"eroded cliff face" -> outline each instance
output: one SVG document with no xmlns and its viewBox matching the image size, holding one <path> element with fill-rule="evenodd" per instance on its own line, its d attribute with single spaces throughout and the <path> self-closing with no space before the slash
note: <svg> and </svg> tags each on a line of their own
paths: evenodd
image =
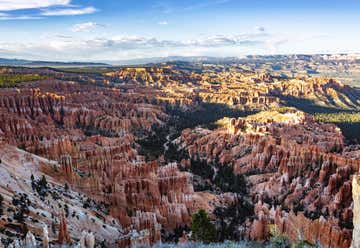
<svg viewBox="0 0 360 248">
<path fill-rule="evenodd" d="M 66 179 L 75 187 L 93 198 L 109 203 L 109 214 L 118 219 L 123 227 L 127 227 L 129 233 L 132 229 L 139 230 L 148 230 L 150 243 L 159 242 L 161 229 L 172 230 L 177 227 L 190 224 L 192 214 L 201 208 L 211 212 L 219 201 L 231 202 L 233 195 L 215 195 L 203 192 L 194 192 L 192 184 L 192 174 L 185 172 L 180 172 L 176 163 L 160 165 L 158 161 L 145 162 L 143 157 L 139 156 L 131 143 L 127 143 L 124 139 L 102 137 L 98 136 L 87 140 L 86 144 L 78 143 L 79 149 L 78 158 L 64 157 L 61 164 Z"/>
<path fill-rule="evenodd" d="M 126 234 L 123 228 L 117 219 L 107 214 L 105 203 L 93 199 L 87 204 L 88 195 L 81 193 L 71 186 L 65 187 L 66 182 L 43 172 L 45 171 L 56 171 L 60 173 L 59 165 L 56 161 L 52 161 L 26 152 L 8 144 L 0 142 L 0 169 L 1 173 L 0 188 L 1 195 L 3 199 L 1 203 L 1 219 L 0 224 L 2 231 L 0 235 L 6 247 L 12 243 L 16 247 L 23 247 L 36 244 L 40 247 L 47 247 L 46 244 L 76 243 L 82 235 L 83 231 L 90 232 L 94 234 L 97 241 L 100 243 L 104 241 L 108 247 L 116 247 L 118 243 L 118 237 Z M 39 184 L 39 181 L 44 174 L 46 179 L 47 184 Z M 20 241 L 26 236 L 26 240 Z"/>
<path fill-rule="evenodd" d="M 197 180 L 192 173 L 184 171 L 191 166 L 191 161 L 206 161 L 207 165 L 232 166 L 234 172 L 246 176 L 247 197 L 255 207 L 253 216 L 248 216 L 240 228 L 242 238 L 264 240 L 269 237 L 269 224 L 275 223 L 279 231 L 284 233 L 293 240 L 303 239 L 313 244 L 318 243 L 326 247 L 349 247 L 352 238 L 352 220 L 356 213 L 356 206 L 353 202 L 351 182 L 353 174 L 360 169 L 359 152 L 346 148 L 340 130 L 333 125 L 319 124 L 310 116 L 295 109 L 284 109 L 277 111 L 268 111 L 244 118 L 219 120 L 220 129 L 212 130 L 197 127 L 183 130 L 180 137 L 173 142 L 186 157 L 171 163 L 162 158 L 148 161 L 138 153 L 140 140 L 154 134 L 154 130 L 168 125 L 170 109 L 190 113 L 204 103 L 224 104 L 230 108 L 254 109 L 261 110 L 279 106 L 286 97 L 313 99 L 328 104 L 354 109 L 359 107 L 358 93 L 333 80 L 325 79 L 292 79 L 281 80 L 268 74 L 228 71 L 184 72 L 168 67 L 164 68 L 128 68 L 102 76 L 102 80 L 114 80 L 119 84 L 112 88 L 51 79 L 40 82 L 33 82 L 15 89 L 1 89 L 0 94 L 0 153 L 2 162 L 0 168 L 5 173 L 0 190 L 5 196 L 8 217 L 17 208 L 11 197 L 15 196 L 25 201 L 25 194 L 30 195 L 31 207 L 23 222 L 5 219 L 0 223 L 16 237 L 30 232 L 27 242 L 45 236 L 44 243 L 66 242 L 97 243 L 104 241 L 110 247 L 154 244 L 161 239 L 161 230 L 169 231 L 190 224 L 192 214 L 202 208 L 212 214 L 217 206 L 227 206 L 236 201 L 236 193 L 219 190 L 196 192 L 194 186 Z M 31 178 L 32 173 L 37 181 L 42 175 L 46 176 L 55 195 L 44 195 Z M 70 77 L 67 73 L 59 73 L 47 70 L 33 69 L 57 78 Z M 44 226 L 49 226 L 48 235 L 44 235 Z"/>
<path fill-rule="evenodd" d="M 233 198 L 232 194 L 217 195 L 204 192 L 194 192 L 192 184 L 192 174 L 185 172 L 180 172 L 176 163 L 168 164 L 157 160 L 147 161 L 138 154 L 136 141 L 151 134 L 154 127 L 162 127 L 169 118 L 162 104 L 179 104 L 165 101 L 156 95 L 142 93 L 140 88 L 136 94 L 124 93 L 118 89 L 80 85 L 76 83 L 56 81 L 33 83 L 33 88 L 10 89 L 0 92 L 0 113 L 2 120 L 0 124 L 0 133 L 2 142 L 17 146 L 31 153 L 53 160 L 50 164 L 39 166 L 36 171 L 51 177 L 54 182 L 65 184 L 89 198 L 83 204 L 88 207 L 98 209 L 104 207 L 108 215 L 118 221 L 118 226 L 114 229 L 119 231 L 110 241 L 124 247 L 133 244 L 153 244 L 161 240 L 161 230 L 172 230 L 179 226 L 190 225 L 191 215 L 201 208 L 211 212 L 219 202 L 231 202 Z M 71 219 L 67 231 L 62 230 L 64 221 L 60 222 L 61 240 L 67 243 L 79 236 L 86 228 L 85 224 L 75 230 L 70 226 L 77 223 Z M 102 233 L 92 230 L 97 241 L 101 242 Z M 40 236 L 41 232 L 33 231 L 36 236 Z M 30 181 L 30 176 L 24 180 Z"/>
<path fill-rule="evenodd" d="M 89 88 L 75 84 L 60 82 L 56 82 L 37 86 L 41 88 L 13 90 L 9 90 L 0 94 L 0 100 L 1 116 L 4 121 L 0 124 L 3 135 L 9 142 L 34 149 L 55 145 L 54 143 L 61 142 L 60 136 L 67 136 L 71 137 L 83 134 L 104 134 L 108 136 L 120 136 L 131 131 L 146 132 L 151 132 L 151 125 L 162 125 L 167 117 L 160 107 L 148 104 L 141 97 L 124 95 L 121 91 L 102 88 L 91 87 Z"/>
<path fill-rule="evenodd" d="M 280 232 L 284 233 L 292 240 L 305 240 L 313 245 L 319 243 L 325 247 L 349 247 L 351 242 L 353 211 L 352 207 L 351 180 L 353 174 L 360 169 L 360 160 L 356 153 L 342 152 L 344 148 L 343 138 L 339 129 L 332 125 L 317 124 L 310 116 L 298 111 L 289 109 L 285 113 L 273 112 L 265 112 L 242 119 L 227 119 L 220 121 L 223 127 L 213 131 L 204 129 L 184 130 L 181 135 L 176 141 L 179 147 L 185 150 L 191 159 L 206 161 L 210 164 L 219 163 L 225 165 L 232 165 L 235 173 L 246 175 L 250 185 L 250 193 L 257 207 L 255 213 L 256 218 L 249 228 L 248 237 L 252 239 L 265 239 L 269 236 L 268 224 L 274 222 Z"/>
<path fill-rule="evenodd" d="M 206 103 L 225 104 L 233 108 L 238 108 L 250 110 L 253 109 L 261 110 L 279 106 L 285 101 L 291 101 L 295 99 L 301 104 L 301 100 L 310 101 L 320 105 L 339 108 L 350 109 L 360 109 L 359 92 L 333 79 L 319 78 L 298 78 L 290 79 L 275 77 L 268 73 L 255 73 L 237 68 L 233 68 L 226 70 L 218 68 L 214 68 L 210 65 L 204 67 L 202 72 L 182 70 L 177 69 L 176 66 L 168 65 L 162 67 L 150 68 L 146 67 L 124 68 L 118 71 L 107 73 L 111 80 L 124 84 L 143 85 L 155 87 L 161 91 L 165 92 L 182 101 L 190 101 L 196 98 Z"/>
<path fill-rule="evenodd" d="M 353 236 L 351 247 L 354 248 L 359 248 L 360 246 L 360 178 L 359 174 L 353 176 L 352 187 L 353 207 L 353 223 L 354 227 L 353 232 Z"/>
</svg>

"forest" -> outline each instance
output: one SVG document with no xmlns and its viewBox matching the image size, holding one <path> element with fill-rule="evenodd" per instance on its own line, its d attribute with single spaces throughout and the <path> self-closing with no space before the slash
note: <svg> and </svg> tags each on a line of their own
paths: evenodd
<svg viewBox="0 0 360 248">
<path fill-rule="evenodd" d="M 47 79 L 45 78 L 47 77 L 36 74 L 0 74 L 0 87 L 14 87 L 23 82 L 28 82 L 42 80 Z"/>
<path fill-rule="evenodd" d="M 314 114 L 315 119 L 318 121 L 325 123 L 331 123 L 337 125 L 341 130 L 344 136 L 345 136 L 349 143 L 352 143 L 357 144 L 360 139 L 360 112 L 338 112 L 334 113 L 318 113 Z"/>
</svg>

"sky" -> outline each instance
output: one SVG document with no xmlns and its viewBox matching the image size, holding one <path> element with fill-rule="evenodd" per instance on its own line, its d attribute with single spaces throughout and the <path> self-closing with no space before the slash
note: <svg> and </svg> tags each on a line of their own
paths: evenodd
<svg viewBox="0 0 360 248">
<path fill-rule="evenodd" d="M 239 57 L 252 54 L 287 54 L 344 53 L 360 53 L 360 1 L 356 0 L 189 0 L 47 0 L 0 0 L 0 57 L 37 60 L 66 61 L 114 61 L 155 57 L 178 56 L 196 56 Z"/>
</svg>

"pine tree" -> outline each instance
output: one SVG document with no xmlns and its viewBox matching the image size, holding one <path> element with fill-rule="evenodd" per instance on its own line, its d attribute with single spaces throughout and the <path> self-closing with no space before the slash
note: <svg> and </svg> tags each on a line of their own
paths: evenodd
<svg viewBox="0 0 360 248">
<path fill-rule="evenodd" d="M 45 175 L 44 174 L 39 182 L 39 186 L 42 188 L 46 188 L 45 189 L 48 187 L 47 182 Z"/>
<path fill-rule="evenodd" d="M 68 192 L 69 188 L 69 185 L 66 183 L 65 182 L 64 188 L 65 192 Z"/>
<path fill-rule="evenodd" d="M 0 215 L 4 214 L 3 213 L 3 201 L 4 199 L 2 195 L 0 193 Z"/>
<path fill-rule="evenodd" d="M 197 213 L 192 216 L 192 225 L 191 223 L 192 239 L 193 239 L 197 241 L 201 241 L 205 243 L 209 243 L 217 241 L 216 240 L 216 230 L 215 225 L 211 223 L 207 213 L 202 209 L 200 209 Z"/>
</svg>

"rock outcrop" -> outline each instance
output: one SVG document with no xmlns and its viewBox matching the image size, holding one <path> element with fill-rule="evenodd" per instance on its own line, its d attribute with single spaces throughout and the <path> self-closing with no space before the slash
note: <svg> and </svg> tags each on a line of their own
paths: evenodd
<svg viewBox="0 0 360 248">
<path fill-rule="evenodd" d="M 360 177 L 358 174 L 353 176 L 352 187 L 353 207 L 353 225 L 354 225 L 351 248 L 359 248 L 360 246 Z"/>
<path fill-rule="evenodd" d="M 58 237 L 58 243 L 61 245 L 68 245 L 72 242 L 71 241 L 68 231 L 66 220 L 64 214 L 65 213 L 61 213 L 60 220 L 59 232 Z"/>
</svg>

